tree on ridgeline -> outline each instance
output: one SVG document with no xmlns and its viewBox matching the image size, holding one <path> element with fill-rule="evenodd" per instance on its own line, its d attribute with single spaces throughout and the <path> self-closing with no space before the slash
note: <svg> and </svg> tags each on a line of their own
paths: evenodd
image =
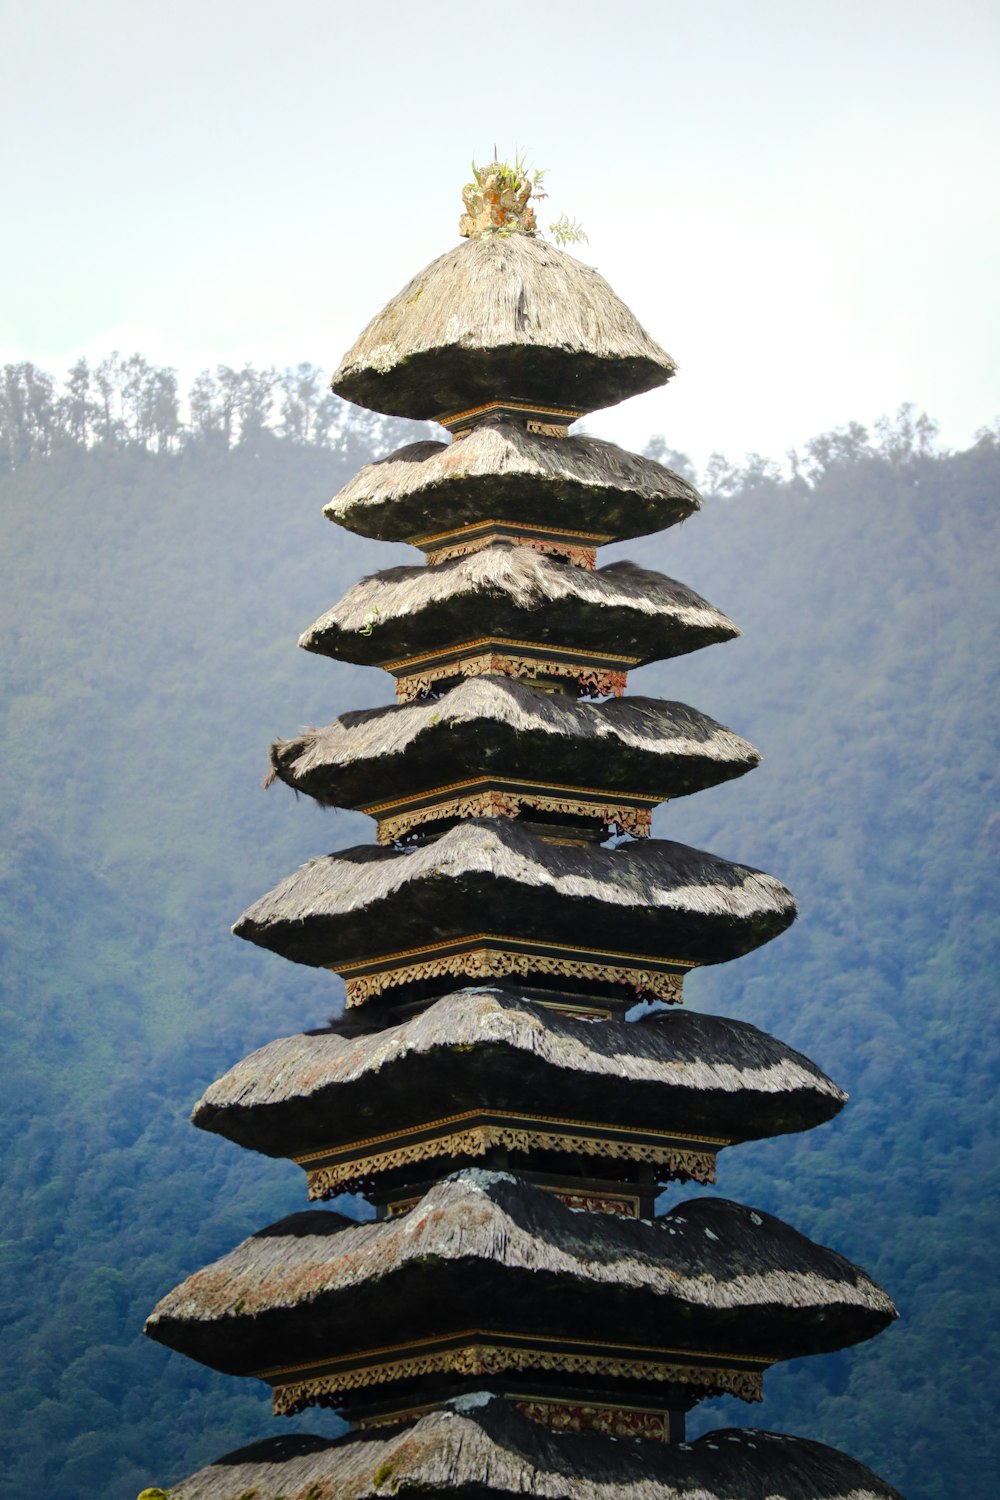
<svg viewBox="0 0 1000 1500">
<path fill-rule="evenodd" d="M 36 457 L 49 454 L 58 426 L 58 411 L 54 393 L 55 383 L 52 377 L 29 362 L 5 365 L 0 386 L 0 461 L 7 469 L 13 469 Z"/>
<path fill-rule="evenodd" d="M 641 453 L 645 457 L 650 458 L 677 473 L 693 484 L 696 479 L 695 467 L 687 454 L 669 447 L 663 434 L 656 434 L 648 440 Z"/>
<path fill-rule="evenodd" d="M 82 357 L 70 370 L 65 380 L 63 393 L 58 402 L 58 418 L 61 429 L 72 442 L 84 448 L 94 440 L 98 408 L 91 396 L 92 376 L 87 360 Z"/>
<path fill-rule="evenodd" d="M 5 365 L 0 373 L 0 472 L 11 472 L 65 444 L 80 448 L 140 448 L 153 453 L 172 453 L 193 443 L 215 445 L 227 450 L 277 439 L 300 445 L 365 456 L 390 451 L 427 431 L 426 427 L 356 410 L 328 391 L 322 369 L 306 362 L 286 369 L 220 366 L 198 373 L 190 387 L 183 413 L 176 370 L 154 365 L 138 352 L 126 357 L 115 351 L 93 366 L 83 357 L 72 366 L 62 384 L 30 362 Z"/>
</svg>

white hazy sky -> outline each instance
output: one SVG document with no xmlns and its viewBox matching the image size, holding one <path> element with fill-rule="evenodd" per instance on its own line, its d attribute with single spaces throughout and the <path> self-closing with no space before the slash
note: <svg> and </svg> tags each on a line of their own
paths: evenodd
<svg viewBox="0 0 1000 1500">
<path fill-rule="evenodd" d="M 669 387 L 590 420 L 590 429 L 636 447 L 654 430 L 702 464 L 711 450 L 775 454 L 848 419 L 868 421 L 910 399 L 940 420 L 944 442 L 961 447 L 1000 411 L 997 315 L 1000 7 L 992 0 L 505 0 L 350 0 L 174 0 L 164 6 L 117 0 L 0 0 L 0 114 L 5 145 L 0 234 L 0 361 L 29 359 L 60 375 L 76 355 L 138 350 L 189 377 L 206 365 L 311 361 L 331 369 L 373 313 L 428 261 L 456 243 L 461 187 L 475 158 L 522 149 L 549 172 L 547 209 L 581 219 L 590 241 L 574 253 L 598 267 L 681 368 Z"/>
</svg>

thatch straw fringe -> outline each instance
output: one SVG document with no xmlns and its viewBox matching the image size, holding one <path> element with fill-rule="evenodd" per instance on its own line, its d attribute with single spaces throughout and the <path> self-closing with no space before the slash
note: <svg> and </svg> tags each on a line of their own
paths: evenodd
<svg viewBox="0 0 1000 1500">
<path fill-rule="evenodd" d="M 655 1441 L 549 1431 L 488 1394 L 475 1393 L 422 1416 L 413 1426 L 362 1432 L 335 1441 L 304 1435 L 268 1439 L 217 1461 L 171 1489 L 171 1500 L 331 1500 L 375 1500 L 388 1494 L 517 1497 L 536 1495 L 551 1500 L 730 1500 L 900 1500 L 902 1496 L 862 1465 L 834 1449 L 807 1440 L 750 1429 L 715 1430 L 692 1444 L 670 1445 Z"/>
<path fill-rule="evenodd" d="M 308 1097 L 327 1089 L 370 1078 L 374 1090 L 391 1069 L 412 1058 L 502 1046 L 540 1060 L 557 1070 L 590 1077 L 656 1084 L 665 1090 L 783 1096 L 803 1090 L 842 1105 L 847 1096 L 807 1058 L 745 1022 L 684 1011 L 628 1022 L 610 1020 L 598 1025 L 520 1000 L 514 992 L 485 988 L 463 990 L 444 997 L 406 1022 L 372 1034 L 345 1038 L 333 1032 L 280 1038 L 252 1053 L 209 1087 L 192 1112 L 195 1124 L 231 1107 L 255 1109 Z"/>
<path fill-rule="evenodd" d="M 662 530 L 681 521 L 701 507 L 701 498 L 690 483 L 652 459 L 633 454 L 607 441 L 583 435 L 565 439 L 536 434 L 509 418 L 488 418 L 452 444 L 424 440 L 363 467 L 324 509 L 329 519 L 359 534 L 397 541 L 413 541 L 485 520 L 512 521 L 539 526 L 564 527 L 611 541 Z"/>
<path fill-rule="evenodd" d="M 444 605 L 448 612 L 444 629 L 451 625 L 456 602 L 474 599 L 481 611 L 476 622 L 479 634 L 503 630 L 501 622 L 515 612 L 520 619 L 519 634 L 544 628 L 544 612 L 557 604 L 574 605 L 579 617 L 578 638 L 564 644 L 582 649 L 586 638 L 606 647 L 613 645 L 618 632 L 612 609 L 650 620 L 658 619 L 710 634 L 712 639 L 730 639 L 740 633 L 731 621 L 687 586 L 625 560 L 594 571 L 579 569 L 535 550 L 497 542 L 473 554 L 432 566 L 400 567 L 385 570 L 362 580 L 300 637 L 304 649 L 323 651 L 340 636 L 356 637 L 355 648 L 368 661 L 430 648 L 418 632 L 422 613 Z M 400 619 L 410 622 L 405 638 L 389 628 Z M 445 638 L 455 639 L 455 625 Z"/>
<path fill-rule="evenodd" d="M 655 778 L 657 788 L 675 760 L 708 764 L 702 773 L 684 766 L 684 791 L 695 790 L 716 781 L 711 768 L 746 771 L 759 764 L 760 754 L 744 739 L 685 704 L 638 697 L 594 703 L 540 693 L 513 679 L 483 677 L 464 679 L 438 699 L 344 714 L 323 729 L 309 728 L 296 739 L 274 741 L 270 748 L 271 774 L 321 801 L 334 801 L 345 780 L 335 774 L 350 767 L 403 755 L 419 741 L 428 741 L 427 755 L 440 758 L 438 782 L 446 782 L 456 742 L 463 747 L 460 770 L 468 777 L 481 769 L 474 759 L 476 738 L 498 726 L 511 731 L 512 750 L 516 755 L 516 737 L 543 735 L 552 742 L 545 761 L 547 778 L 562 780 L 571 755 L 574 769 L 586 755 L 587 779 L 581 784 L 643 790 Z M 465 726 L 472 733 L 456 741 L 455 732 Z M 664 794 L 682 794 L 671 785 Z M 383 796 L 393 795 L 382 780 Z M 622 753 L 628 774 L 622 776 Z M 503 774 L 515 774 L 505 764 Z M 418 789 L 410 775 L 409 786 Z"/>
<path fill-rule="evenodd" d="M 722 1199 L 693 1200 L 652 1222 L 576 1213 L 548 1194 L 503 1173 L 468 1168 L 434 1185 L 408 1215 L 350 1226 L 334 1215 L 333 1234 L 322 1231 L 331 1218 L 322 1210 L 291 1216 L 289 1234 L 279 1224 L 249 1239 L 214 1264 L 194 1274 L 159 1302 L 146 1326 L 155 1337 L 160 1322 L 200 1323 L 225 1318 L 251 1318 L 266 1310 L 297 1307 L 329 1292 L 341 1293 L 381 1279 L 407 1265 L 472 1258 L 514 1270 L 542 1271 L 583 1284 L 638 1288 L 692 1308 L 737 1310 L 765 1307 L 806 1310 L 864 1309 L 880 1327 L 897 1315 L 890 1299 L 864 1272 L 834 1252 L 817 1245 L 773 1217 Z M 315 1217 L 318 1233 L 308 1233 L 307 1224 Z M 782 1357 L 773 1347 L 760 1356 Z"/>
<path fill-rule="evenodd" d="M 477 873 L 528 888 L 549 890 L 564 898 L 588 899 L 605 907 L 664 909 L 727 919 L 752 919 L 763 916 L 793 916 L 796 906 L 789 890 L 772 876 L 668 840 L 646 840 L 612 849 L 553 845 L 513 823 L 489 819 L 469 820 L 450 829 L 431 844 L 401 851 L 363 846 L 312 860 L 250 908 L 233 930 L 239 933 L 244 924 L 364 911 L 410 885 L 430 879 L 459 881 Z"/>
<path fill-rule="evenodd" d="M 342 360 L 330 383 L 338 395 L 380 412 L 420 419 L 433 418 L 505 396 L 588 412 L 665 383 L 677 368 L 674 362 L 649 336 L 599 273 L 548 243 L 521 236 L 469 240 L 433 261 L 383 307 Z"/>
</svg>

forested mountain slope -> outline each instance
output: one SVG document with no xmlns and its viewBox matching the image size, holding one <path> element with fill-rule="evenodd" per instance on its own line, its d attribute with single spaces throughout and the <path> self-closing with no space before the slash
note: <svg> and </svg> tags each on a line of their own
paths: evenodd
<svg viewBox="0 0 1000 1500">
<path fill-rule="evenodd" d="M 340 1000 L 337 982 L 233 941 L 228 927 L 244 906 L 311 855 L 370 838 L 370 823 L 260 788 L 268 740 L 343 710 L 392 700 L 389 678 L 297 652 L 296 635 L 359 576 L 414 554 L 349 537 L 322 520 L 320 505 L 359 465 L 368 434 L 345 428 L 334 446 L 258 429 L 236 444 L 210 429 L 157 453 L 119 433 L 89 448 L 67 440 L 18 451 L 0 482 L 3 825 L 0 852 L 4 1059 L 2 1499 L 126 1499 L 272 1429 L 265 1388 L 212 1376 L 140 1338 L 141 1321 L 164 1290 L 262 1224 L 304 1203 L 299 1170 L 251 1156 L 188 1127 L 186 1113 L 203 1085 L 256 1044 L 323 1020 Z M 690 584 L 743 626 L 743 639 L 632 676 L 631 689 L 690 701 L 757 743 L 766 761 L 747 778 L 664 809 L 656 831 L 772 871 L 796 891 L 802 916 L 789 933 L 757 954 L 692 979 L 690 1003 L 746 1018 L 806 1051 L 854 1095 L 838 1122 L 795 1141 L 739 1148 L 723 1157 L 718 1191 L 773 1211 L 864 1265 L 899 1301 L 902 1322 L 868 1347 L 774 1372 L 763 1409 L 734 1408 L 724 1419 L 799 1432 L 846 1448 L 918 1500 L 992 1491 L 990 1380 L 1000 1355 L 991 1286 L 997 1221 L 996 1086 L 1000 1069 L 991 996 L 998 964 L 997 589 L 999 446 L 989 435 L 967 453 L 937 457 L 896 432 L 874 449 L 860 436 L 812 445 L 809 482 L 774 478 L 763 464 L 714 478 L 725 491 L 679 530 L 619 550 Z M 332 1419 L 306 1413 L 294 1427 L 327 1430 Z M 402 429 L 376 434 L 389 447 L 408 439 Z"/>
</svg>

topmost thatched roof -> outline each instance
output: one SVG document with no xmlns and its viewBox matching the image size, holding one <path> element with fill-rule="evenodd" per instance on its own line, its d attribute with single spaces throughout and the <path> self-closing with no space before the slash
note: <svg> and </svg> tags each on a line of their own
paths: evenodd
<svg viewBox="0 0 1000 1500">
<path fill-rule="evenodd" d="M 525 235 L 472 238 L 432 262 L 378 313 L 346 355 L 332 378 L 331 387 L 341 397 L 379 412 L 418 419 L 433 419 L 506 398 L 584 414 L 665 383 L 677 368 L 674 362 L 649 336 L 598 273 L 552 245 Z"/>
<path fill-rule="evenodd" d="M 270 1500 L 308 1496 L 315 1500 L 373 1500 L 388 1494 L 406 1497 L 433 1494 L 461 1500 L 537 1495 L 559 1500 L 735 1500 L 903 1500 L 899 1493 L 846 1454 L 809 1440 L 750 1429 L 712 1430 L 691 1444 L 671 1444 L 587 1433 L 554 1432 L 522 1415 L 512 1403 L 477 1391 L 425 1414 L 414 1424 L 351 1433 L 333 1441 L 302 1433 L 270 1438 L 224 1456 L 171 1489 L 172 1500 Z"/>
</svg>

